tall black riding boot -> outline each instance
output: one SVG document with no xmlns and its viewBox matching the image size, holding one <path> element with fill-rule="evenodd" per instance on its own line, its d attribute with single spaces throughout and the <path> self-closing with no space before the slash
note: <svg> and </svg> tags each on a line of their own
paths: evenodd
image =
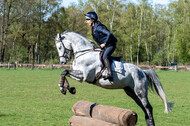
<svg viewBox="0 0 190 126">
<path fill-rule="evenodd" d="M 104 78 L 105 79 L 110 79 L 108 80 L 113 81 L 112 71 L 111 70 L 111 66 L 108 58 L 106 58 L 105 57 L 104 62 L 106 69 L 107 67 L 108 73 Z"/>
</svg>

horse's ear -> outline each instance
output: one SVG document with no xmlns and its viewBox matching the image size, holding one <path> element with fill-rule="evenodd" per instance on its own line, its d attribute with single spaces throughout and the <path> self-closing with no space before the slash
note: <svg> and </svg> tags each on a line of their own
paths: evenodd
<svg viewBox="0 0 190 126">
<path fill-rule="evenodd" d="M 61 33 L 59 33 L 59 37 L 61 40 Z"/>
<path fill-rule="evenodd" d="M 62 41 L 65 37 L 60 35 L 62 34 L 60 33 L 58 33 L 60 41 L 61 39 Z"/>
</svg>

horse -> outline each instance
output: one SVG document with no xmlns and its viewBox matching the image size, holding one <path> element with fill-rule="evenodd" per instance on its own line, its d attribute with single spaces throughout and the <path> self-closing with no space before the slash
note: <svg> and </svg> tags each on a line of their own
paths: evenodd
<svg viewBox="0 0 190 126">
<path fill-rule="evenodd" d="M 66 64 L 71 58 L 73 55 L 72 70 L 66 70 L 62 72 L 58 86 L 59 86 L 60 90 L 65 95 L 68 88 L 70 92 L 74 94 L 75 92 L 75 88 L 70 88 L 69 84 L 65 77 L 69 77 L 78 81 L 96 85 L 106 89 L 123 89 L 128 96 L 130 96 L 143 111 L 145 115 L 145 118 L 147 126 L 155 126 L 153 115 L 153 109 L 149 102 L 147 95 L 148 93 L 148 87 L 151 87 L 152 91 L 154 88 L 162 100 L 165 106 L 165 113 L 169 113 L 172 109 L 172 103 L 168 102 L 166 95 L 164 91 L 161 83 L 155 71 L 149 69 L 143 70 L 133 64 L 119 61 L 112 61 L 111 68 L 113 72 L 113 81 L 106 80 L 102 77 L 96 79 L 96 75 L 101 71 L 103 65 L 100 59 L 100 49 L 95 48 L 95 43 L 87 38 L 87 37 L 77 32 L 71 31 L 66 31 L 62 33 L 58 33 L 55 39 L 55 42 L 57 49 L 61 65 L 62 64 Z M 102 75 L 105 75 L 107 71 L 105 69 L 102 73 Z"/>
</svg>

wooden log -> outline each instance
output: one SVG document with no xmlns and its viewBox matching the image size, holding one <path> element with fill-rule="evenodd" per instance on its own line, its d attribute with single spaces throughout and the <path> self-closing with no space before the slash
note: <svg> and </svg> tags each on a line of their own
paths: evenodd
<svg viewBox="0 0 190 126">
<path fill-rule="evenodd" d="M 73 105 L 72 110 L 76 116 L 79 116 L 92 117 L 92 118 L 104 121 L 111 123 L 120 125 L 121 126 L 135 126 L 135 125 L 137 121 L 137 115 L 134 111 L 126 109 L 115 107 L 108 106 L 102 105 L 101 105 L 94 103 L 86 101 L 79 101 Z"/>
<path fill-rule="evenodd" d="M 77 116 L 72 116 L 69 120 L 69 126 L 120 126 L 118 124 L 114 124 L 110 123 L 104 121 L 91 118 L 87 117 Z"/>
</svg>

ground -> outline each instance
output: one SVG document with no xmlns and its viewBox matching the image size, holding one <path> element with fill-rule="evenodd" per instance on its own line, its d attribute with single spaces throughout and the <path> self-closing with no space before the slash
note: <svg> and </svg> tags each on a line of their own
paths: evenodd
<svg viewBox="0 0 190 126">
<path fill-rule="evenodd" d="M 145 126 L 144 114 L 140 108 L 136 104 L 132 99 L 127 96 L 123 90 L 110 90 L 101 88 L 90 84 L 84 83 L 80 83 L 72 79 L 68 79 L 71 86 L 75 86 L 77 91 L 75 95 L 70 95 L 69 91 L 65 97 L 61 94 L 57 85 L 59 80 L 60 75 L 63 70 L 43 70 L 19 69 L 15 70 L 11 69 L 9 70 L 5 68 L 0 68 L 0 126 L 6 126 L 10 125 L 19 126 L 32 126 L 36 125 L 47 126 L 67 126 L 69 118 L 74 115 L 71 110 L 73 105 L 80 100 L 84 100 L 100 104 L 119 107 L 134 110 L 138 115 L 138 121 L 137 126 Z M 153 107 L 153 110 L 156 126 L 180 126 L 178 125 L 188 126 L 190 123 L 190 96 L 190 71 L 156 71 L 161 81 L 168 99 L 170 101 L 175 102 L 175 106 L 172 112 L 168 114 L 164 114 L 164 105 L 159 97 L 154 93 L 149 90 L 149 98 L 150 102 Z"/>
</svg>

